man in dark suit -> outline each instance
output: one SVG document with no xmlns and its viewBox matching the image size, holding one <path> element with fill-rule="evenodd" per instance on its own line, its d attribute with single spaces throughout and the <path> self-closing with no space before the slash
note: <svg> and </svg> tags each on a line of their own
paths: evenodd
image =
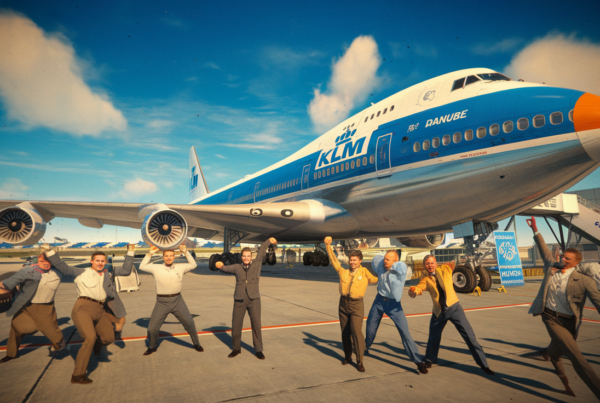
<svg viewBox="0 0 600 403">
<path fill-rule="evenodd" d="M 237 264 L 226 266 L 221 262 L 216 262 L 215 267 L 224 272 L 236 275 L 236 286 L 234 294 L 234 304 L 232 326 L 232 351 L 228 357 L 232 358 L 241 353 L 241 340 L 242 326 L 246 311 L 248 311 L 250 318 L 255 352 L 257 358 L 264 359 L 261 329 L 261 307 L 259 287 L 259 282 L 263 259 L 270 245 L 276 246 L 277 242 L 275 238 L 270 238 L 262 244 L 257 253 L 256 258 L 252 262 L 252 254 L 250 248 L 243 248 L 241 256 L 242 260 L 242 264 Z"/>
<path fill-rule="evenodd" d="M 547 353 L 565 387 L 567 395 L 576 396 L 570 387 L 561 360 L 561 355 L 566 355 L 572 363 L 575 370 L 580 377 L 600 400 L 600 379 L 578 348 L 576 341 L 587 296 L 600 313 L 600 294 L 593 279 L 581 273 L 577 269 L 582 259 L 581 253 L 576 248 L 569 248 L 564 251 L 560 262 L 556 261 L 547 247 L 538 231 L 534 217 L 527 222 L 534 232 L 534 238 L 542 254 L 544 262 L 544 278 L 538 293 L 529 311 L 534 316 L 541 315 L 544 324 L 551 338 Z"/>
</svg>

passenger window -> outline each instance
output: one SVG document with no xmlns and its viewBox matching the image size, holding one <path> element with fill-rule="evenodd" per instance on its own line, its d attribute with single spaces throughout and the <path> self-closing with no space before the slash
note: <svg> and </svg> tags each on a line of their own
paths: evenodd
<svg viewBox="0 0 600 403">
<path fill-rule="evenodd" d="M 473 138 L 473 130 L 469 129 L 465 131 L 465 140 L 467 141 L 471 141 Z"/>
<path fill-rule="evenodd" d="M 367 156 L 363 157 L 363 166 L 366 166 L 367 164 L 367 157 L 365 157 Z"/>
<path fill-rule="evenodd" d="M 507 121 L 503 123 L 503 129 L 504 133 L 510 133 L 513 131 L 514 127 L 514 125 L 512 121 Z"/>
<path fill-rule="evenodd" d="M 345 169 L 348 170 L 349 170 L 349 164 L 347 161 L 345 164 Z"/>
<path fill-rule="evenodd" d="M 462 89 L 464 85 L 465 79 L 466 78 L 462 78 L 460 79 L 455 81 L 452 88 L 451 92 L 456 90 L 458 89 Z"/>
<path fill-rule="evenodd" d="M 374 118 L 374 114 L 372 114 L 370 119 L 372 120 Z"/>
<path fill-rule="evenodd" d="M 423 143 L 423 150 L 426 151 L 430 148 L 430 141 L 428 140 L 424 140 Z"/>
<path fill-rule="evenodd" d="M 545 124 L 545 116 L 543 115 L 536 115 L 533 119 L 533 125 L 535 128 L 539 128 L 544 126 Z"/>
<path fill-rule="evenodd" d="M 555 112 L 550 115 L 550 120 L 551 124 L 555 125 L 560 124 L 563 122 L 563 116 L 562 112 Z"/>
<path fill-rule="evenodd" d="M 461 142 L 462 138 L 462 134 L 459 132 L 457 132 L 453 134 L 453 142 L 456 144 Z"/>
<path fill-rule="evenodd" d="M 378 118 L 380 116 L 381 112 L 382 111 L 378 111 L 377 116 Z"/>
<path fill-rule="evenodd" d="M 335 167 L 336 173 L 339 173 L 340 169 L 339 165 L 338 165 Z"/>
<path fill-rule="evenodd" d="M 327 174 L 325 175 L 329 176 L 330 174 L 330 168 L 327 168 Z"/>
<path fill-rule="evenodd" d="M 432 143 L 432 147 L 434 148 L 438 148 L 440 144 L 440 139 L 438 137 L 434 137 L 436 138 L 433 138 Z"/>
<path fill-rule="evenodd" d="M 568 115 L 569 120 L 572 122 L 573 122 L 573 120 L 574 110 L 571 110 Z"/>
<path fill-rule="evenodd" d="M 480 127 L 479 129 L 478 127 L 476 134 L 478 138 L 484 138 L 486 134 L 486 128 L 484 127 Z"/>
<path fill-rule="evenodd" d="M 387 110 L 387 108 L 385 108 L 383 112 L 383 114 L 386 114 Z"/>
<path fill-rule="evenodd" d="M 369 118 L 368 116 L 366 117 L 364 122 L 367 122 Z"/>
<path fill-rule="evenodd" d="M 342 162 L 341 167 L 341 172 L 344 172 L 344 165 Z"/>
<path fill-rule="evenodd" d="M 355 165 L 355 161 L 353 160 L 352 160 L 350 165 L 351 169 L 354 169 Z"/>
<path fill-rule="evenodd" d="M 450 136 L 448 135 L 444 135 L 442 139 L 442 143 L 445 147 L 446 146 L 450 144 Z"/>
<path fill-rule="evenodd" d="M 354 127 L 355 123 L 354 123 L 350 126 L 353 127 Z"/>
<path fill-rule="evenodd" d="M 360 158 L 356 160 L 356 166 L 359 167 L 361 166 L 361 162 Z"/>
<path fill-rule="evenodd" d="M 373 164 L 375 159 L 375 156 L 373 155 L 371 155 L 369 159 L 370 164 Z"/>
<path fill-rule="evenodd" d="M 415 142 L 413 146 L 414 153 L 415 152 L 419 152 L 421 148 L 421 146 L 420 142 Z"/>
<path fill-rule="evenodd" d="M 517 126 L 520 131 L 525 130 L 528 128 L 529 124 L 529 122 L 527 118 L 520 118 L 517 122 Z"/>
<path fill-rule="evenodd" d="M 318 178 L 320 179 L 322 175 L 321 173 L 321 169 L 318 173 Z"/>
<path fill-rule="evenodd" d="M 500 130 L 499 124 L 494 124 L 490 126 L 489 131 L 490 129 L 490 135 L 492 136 L 497 136 L 495 135 L 499 134 Z"/>
<path fill-rule="evenodd" d="M 394 106 L 393 104 L 390 108 L 390 112 L 394 110 Z"/>
</svg>

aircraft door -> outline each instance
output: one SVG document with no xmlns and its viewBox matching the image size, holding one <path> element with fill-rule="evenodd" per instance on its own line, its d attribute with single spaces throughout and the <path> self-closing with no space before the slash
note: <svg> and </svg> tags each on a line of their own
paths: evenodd
<svg viewBox="0 0 600 403">
<path fill-rule="evenodd" d="M 392 133 L 388 133 L 388 134 L 381 136 L 377 139 L 376 150 L 376 169 L 378 178 L 386 177 L 391 175 L 390 155 L 391 147 L 391 143 Z"/>
<path fill-rule="evenodd" d="M 310 169 L 311 165 L 310 164 L 303 167 L 302 177 L 301 188 L 303 193 L 305 193 L 309 188 L 309 179 Z"/>
<path fill-rule="evenodd" d="M 255 204 L 257 202 L 260 182 L 258 182 L 255 184 L 254 195 L 254 200 Z"/>
</svg>

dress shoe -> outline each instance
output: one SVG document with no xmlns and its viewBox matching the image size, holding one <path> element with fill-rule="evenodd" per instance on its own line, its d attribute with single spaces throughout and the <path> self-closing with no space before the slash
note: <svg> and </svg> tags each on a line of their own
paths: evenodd
<svg viewBox="0 0 600 403">
<path fill-rule="evenodd" d="M 358 363 L 357 366 L 357 370 L 360 372 L 365 372 L 365 369 L 362 363 Z"/>
<path fill-rule="evenodd" d="M 93 382 L 91 379 L 90 379 L 85 375 L 80 375 L 78 376 L 72 376 L 71 383 L 76 384 L 89 384 Z"/>
<path fill-rule="evenodd" d="M 204 348 L 200 345 L 196 345 L 198 346 L 194 346 L 195 350 L 199 352 L 204 352 Z"/>
<path fill-rule="evenodd" d="M 342 365 L 347 365 L 352 363 L 352 358 L 350 357 L 351 358 L 346 358 L 342 360 Z"/>
<path fill-rule="evenodd" d="M 416 364 L 418 368 L 418 371 L 422 374 L 427 374 L 428 372 L 427 368 L 427 364 L 424 362 L 420 362 Z"/>
<path fill-rule="evenodd" d="M 232 350 L 232 351 L 228 356 L 228 358 L 233 358 L 240 354 L 241 354 L 241 350 Z"/>
<path fill-rule="evenodd" d="M 547 349 L 543 349 L 542 351 L 541 349 L 541 354 L 544 361 L 549 361 L 550 359 L 548 354 Z"/>
<path fill-rule="evenodd" d="M 0 363 L 8 362 L 8 361 L 18 358 L 18 356 L 14 357 L 6 356 L 0 360 Z"/>
<path fill-rule="evenodd" d="M 157 351 L 157 348 L 149 348 L 142 354 L 145 356 L 149 355 Z"/>
<path fill-rule="evenodd" d="M 57 352 L 64 350 L 66 347 L 66 343 L 64 339 L 63 339 L 61 343 L 61 344 L 58 349 L 54 349 L 54 347 L 52 351 Z"/>
<path fill-rule="evenodd" d="M 257 358 L 261 360 L 264 360 L 266 358 L 264 354 L 261 352 L 257 352 L 256 355 Z"/>
<path fill-rule="evenodd" d="M 425 363 L 425 368 L 426 368 L 430 369 L 432 366 L 432 362 L 428 361 L 423 362 Z"/>
<path fill-rule="evenodd" d="M 491 375 L 495 375 L 495 373 L 488 367 L 482 367 L 482 369 L 486 374 Z"/>
</svg>

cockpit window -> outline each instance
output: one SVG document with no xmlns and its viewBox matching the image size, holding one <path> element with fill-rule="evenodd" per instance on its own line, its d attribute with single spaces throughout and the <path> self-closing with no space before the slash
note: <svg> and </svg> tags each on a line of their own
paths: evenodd
<svg viewBox="0 0 600 403">
<path fill-rule="evenodd" d="M 480 79 L 476 76 L 468 76 L 466 80 L 465 86 L 469 85 L 478 81 L 480 81 Z"/>
<path fill-rule="evenodd" d="M 477 74 L 482 80 L 487 81 L 510 81 L 512 80 L 508 77 L 499 73 L 485 73 L 481 74 Z"/>
<path fill-rule="evenodd" d="M 460 89 L 464 87 L 465 78 L 464 77 L 460 79 L 455 81 L 452 88 L 452 91 L 454 91 L 458 89 Z"/>
</svg>

